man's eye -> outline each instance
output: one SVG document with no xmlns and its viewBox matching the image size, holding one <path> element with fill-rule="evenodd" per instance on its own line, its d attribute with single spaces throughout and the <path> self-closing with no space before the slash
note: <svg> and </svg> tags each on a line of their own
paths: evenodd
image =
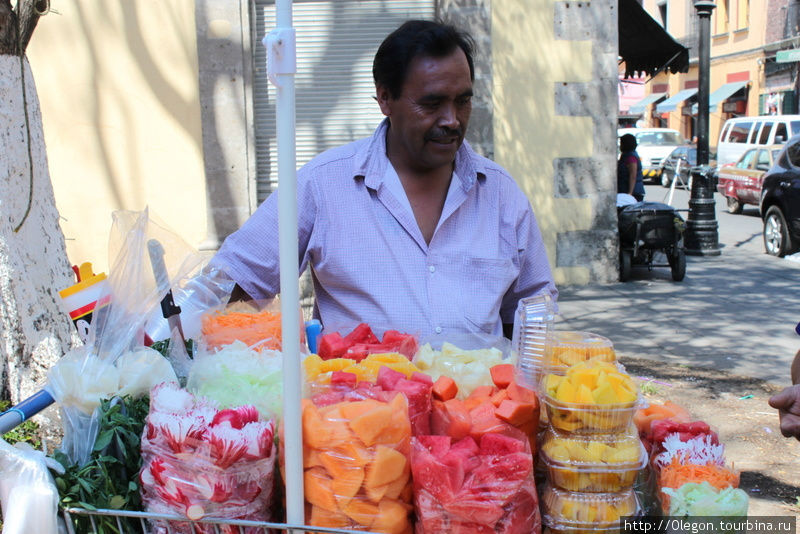
<svg viewBox="0 0 800 534">
<path fill-rule="evenodd" d="M 456 100 L 457 105 L 461 106 L 469 104 L 471 101 L 471 96 L 464 96 L 466 97 L 461 97 Z"/>
</svg>

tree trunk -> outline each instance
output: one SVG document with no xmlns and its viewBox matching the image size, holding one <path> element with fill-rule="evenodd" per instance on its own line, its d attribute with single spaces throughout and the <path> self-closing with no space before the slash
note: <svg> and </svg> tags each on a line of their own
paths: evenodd
<svg viewBox="0 0 800 534">
<path fill-rule="evenodd" d="M 33 77 L 27 60 L 17 55 L 0 55 L 0 185 L 0 358 L 3 365 L 0 369 L 0 394 L 15 403 L 36 391 L 44 384 L 47 371 L 76 340 L 69 318 L 61 309 L 57 291 L 73 283 L 72 272 L 66 255 L 65 242 L 60 226 L 48 169 L 40 109 Z"/>
<path fill-rule="evenodd" d="M 20 55 L 24 53 L 40 17 L 49 11 L 49 0 L 19 0 L 13 9 L 10 0 L 0 0 L 0 55 Z"/>
</svg>

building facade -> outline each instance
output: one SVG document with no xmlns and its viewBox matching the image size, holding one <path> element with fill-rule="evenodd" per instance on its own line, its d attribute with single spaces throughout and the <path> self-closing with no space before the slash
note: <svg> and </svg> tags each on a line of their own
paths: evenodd
<svg viewBox="0 0 800 534">
<path fill-rule="evenodd" d="M 797 64 L 800 54 L 792 51 L 800 44 L 800 11 L 798 2 L 786 0 L 719 0 L 711 18 L 709 120 L 709 144 L 713 154 L 722 126 L 731 117 L 797 113 Z M 698 68 L 697 45 L 697 16 L 691 0 L 643 0 L 645 9 L 674 36 L 690 49 L 690 72 L 675 74 L 660 74 L 647 83 L 646 97 L 632 108 L 639 113 L 643 125 L 674 128 L 690 141 L 695 138 L 697 107 Z"/>
<path fill-rule="evenodd" d="M 262 36 L 274 26 L 274 0 L 177 0 L 161 4 L 143 0 L 75 0 L 42 18 L 28 52 L 41 98 L 51 174 L 71 263 L 91 261 L 101 270 L 108 270 L 107 242 L 112 210 L 149 208 L 188 243 L 210 253 L 241 224 L 276 186 L 274 92 L 266 82 Z M 404 19 L 440 17 L 467 28 L 477 40 L 476 99 L 468 139 L 477 150 L 508 168 L 530 200 L 540 225 L 558 284 L 606 283 L 617 279 L 617 232 L 614 206 L 618 69 L 617 1 L 576 2 L 557 0 L 295 0 L 293 18 L 298 34 L 297 154 L 299 166 L 322 150 L 369 134 L 382 118 L 372 98 L 371 59 L 381 39 Z"/>
</svg>

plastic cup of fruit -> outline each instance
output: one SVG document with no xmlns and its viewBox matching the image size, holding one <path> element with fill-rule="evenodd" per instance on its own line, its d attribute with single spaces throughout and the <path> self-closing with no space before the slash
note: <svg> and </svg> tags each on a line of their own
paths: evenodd
<svg viewBox="0 0 800 534">
<path fill-rule="evenodd" d="M 543 514 L 542 518 L 543 522 L 553 532 L 596 534 L 615 531 L 619 531 L 621 518 L 639 515 L 640 509 L 635 493 L 631 490 L 613 493 L 589 493 L 575 492 L 559 489 L 549 484 L 544 487 L 542 495 Z"/>
<path fill-rule="evenodd" d="M 588 492 L 619 492 L 633 487 L 640 471 L 647 465 L 648 459 L 646 451 L 634 430 L 619 434 L 607 434 L 583 435 L 562 433 L 550 428 L 544 436 L 540 451 L 540 456 L 548 475 L 548 479 L 554 486 L 571 491 Z"/>
<path fill-rule="evenodd" d="M 581 434 L 616 433 L 625 431 L 632 423 L 634 414 L 639 407 L 639 399 L 625 403 L 601 404 L 585 404 L 559 401 L 546 393 L 542 393 L 541 398 L 546 410 L 548 420 L 553 427 L 560 431 Z"/>
<path fill-rule="evenodd" d="M 616 361 L 616 355 L 612 343 L 609 339 L 594 333 L 579 331 L 548 331 L 546 345 L 542 365 L 551 372 L 562 375 L 570 365 L 590 360 L 612 362 Z"/>
</svg>

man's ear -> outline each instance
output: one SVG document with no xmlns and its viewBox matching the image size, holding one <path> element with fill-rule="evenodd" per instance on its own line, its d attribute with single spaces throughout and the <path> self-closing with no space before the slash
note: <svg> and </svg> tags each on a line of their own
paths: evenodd
<svg viewBox="0 0 800 534">
<path fill-rule="evenodd" d="M 386 87 L 382 86 L 378 86 L 376 89 L 376 99 L 382 112 L 384 116 L 391 117 L 391 107 L 390 103 L 391 99 L 390 91 Z"/>
</svg>

